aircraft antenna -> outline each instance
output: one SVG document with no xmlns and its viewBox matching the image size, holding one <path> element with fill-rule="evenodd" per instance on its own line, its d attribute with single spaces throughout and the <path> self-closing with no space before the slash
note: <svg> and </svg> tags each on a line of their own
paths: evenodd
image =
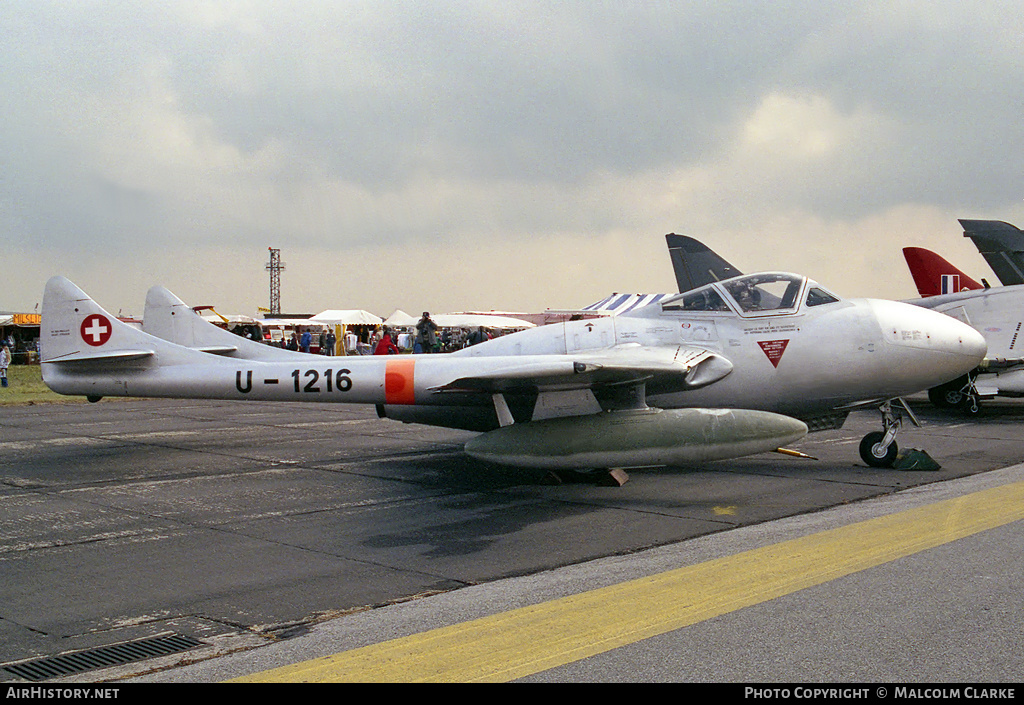
<svg viewBox="0 0 1024 705">
<path fill-rule="evenodd" d="M 269 306 L 271 314 L 280 315 L 281 311 L 280 300 L 280 272 L 285 269 L 285 265 L 280 259 L 280 249 L 268 248 L 270 255 L 270 260 L 265 268 L 270 272 L 270 297 Z"/>
</svg>

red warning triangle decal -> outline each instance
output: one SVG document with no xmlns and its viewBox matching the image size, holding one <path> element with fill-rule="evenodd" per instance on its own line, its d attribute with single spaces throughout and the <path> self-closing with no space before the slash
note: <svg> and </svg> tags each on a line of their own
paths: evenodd
<svg viewBox="0 0 1024 705">
<path fill-rule="evenodd" d="M 776 369 L 780 360 L 788 344 L 789 339 L 784 340 L 766 341 L 759 341 L 757 342 L 773 365 Z"/>
</svg>

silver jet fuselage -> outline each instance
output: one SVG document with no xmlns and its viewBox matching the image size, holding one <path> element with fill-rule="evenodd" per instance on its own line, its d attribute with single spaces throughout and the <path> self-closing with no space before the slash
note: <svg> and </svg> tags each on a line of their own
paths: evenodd
<svg viewBox="0 0 1024 705">
<path fill-rule="evenodd" d="M 804 277 L 764 272 L 713 284 L 622 315 L 549 325 L 502 338 L 456 353 L 467 356 L 569 354 L 613 347 L 625 352 L 630 348 L 700 347 L 721 355 L 732 364 L 732 371 L 711 385 L 683 391 L 661 391 L 656 384 L 647 387 L 647 400 L 653 407 L 711 407 L 758 409 L 805 418 L 868 401 L 889 399 L 927 389 L 939 380 L 951 380 L 974 368 L 985 357 L 985 340 L 975 330 L 949 317 L 901 302 L 871 299 L 841 300 Z M 759 280 L 779 288 L 779 297 L 768 301 L 770 288 L 755 305 L 735 294 L 757 289 Z"/>
<path fill-rule="evenodd" d="M 842 413 L 858 403 L 881 401 L 934 387 L 972 371 L 986 355 L 985 339 L 972 328 L 948 316 L 908 304 L 878 300 L 842 300 L 802 276 L 780 273 L 759 273 L 718 282 L 626 314 L 550 325 L 516 333 L 450 354 L 438 355 L 324 357 L 303 354 L 275 362 L 224 358 L 166 342 L 121 324 L 69 281 L 57 276 L 49 281 L 44 299 L 41 344 L 44 381 L 57 392 L 98 398 L 106 395 L 360 403 L 378 405 L 381 414 L 400 420 L 485 431 L 502 424 L 502 396 L 517 422 L 650 406 L 669 409 L 691 407 L 761 410 L 807 419 Z"/>
</svg>

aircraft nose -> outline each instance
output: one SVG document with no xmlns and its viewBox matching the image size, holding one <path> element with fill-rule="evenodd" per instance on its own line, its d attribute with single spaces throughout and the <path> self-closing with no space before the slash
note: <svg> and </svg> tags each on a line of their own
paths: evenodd
<svg viewBox="0 0 1024 705">
<path fill-rule="evenodd" d="M 983 335 L 975 329 L 958 321 L 954 321 L 961 326 L 963 341 L 964 354 L 968 356 L 972 360 L 976 359 L 978 365 L 987 356 L 987 342 Z"/>
<path fill-rule="evenodd" d="M 987 343 L 983 335 L 969 325 L 944 314 L 929 310 L 921 311 L 935 315 L 926 317 L 921 323 L 929 339 L 927 347 L 963 360 L 965 365 L 972 369 L 981 363 L 987 353 Z"/>
<path fill-rule="evenodd" d="M 927 363 L 936 376 L 948 375 L 947 381 L 971 371 L 981 363 L 987 352 L 987 341 L 978 331 L 966 324 L 942 313 L 905 303 L 889 301 L 875 301 L 875 310 L 886 341 L 900 348 L 924 352 L 928 359 Z"/>
</svg>

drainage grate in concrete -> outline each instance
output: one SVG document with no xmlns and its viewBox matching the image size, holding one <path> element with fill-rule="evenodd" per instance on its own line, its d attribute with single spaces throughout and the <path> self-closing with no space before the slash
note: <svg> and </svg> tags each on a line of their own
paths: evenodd
<svg viewBox="0 0 1024 705">
<path fill-rule="evenodd" d="M 127 642 L 120 644 L 100 647 L 79 652 L 37 659 L 3 666 L 6 671 L 27 680 L 34 682 L 67 675 L 139 661 L 180 652 L 202 645 L 201 641 L 182 635 L 170 634 Z"/>
</svg>

